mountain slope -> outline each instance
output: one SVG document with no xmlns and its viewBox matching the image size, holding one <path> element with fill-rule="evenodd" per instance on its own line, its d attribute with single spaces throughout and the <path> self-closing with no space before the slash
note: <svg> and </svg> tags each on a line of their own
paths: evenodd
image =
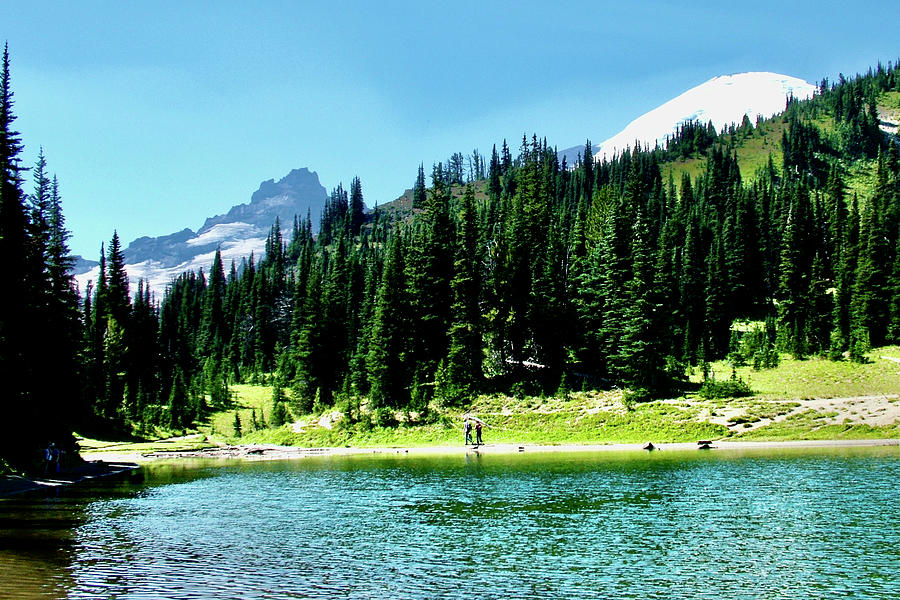
<svg viewBox="0 0 900 600">
<path fill-rule="evenodd" d="M 815 94 L 816 86 L 797 78 L 769 72 L 749 72 L 716 77 L 687 91 L 629 123 L 622 131 L 599 144 L 594 144 L 595 159 L 611 158 L 613 154 L 635 146 L 635 142 L 653 147 L 657 144 L 664 147 L 666 136 L 673 134 L 679 126 L 691 120 L 703 123 L 712 122 L 717 131 L 732 123 L 740 124 L 745 114 L 754 122 L 758 114 L 766 118 L 784 110 L 788 95 L 802 100 Z M 585 147 L 577 146 L 560 151 L 560 156 L 566 156 L 568 165 L 572 165 Z"/>
<path fill-rule="evenodd" d="M 268 232 L 278 217 L 288 236 L 295 215 L 304 219 L 308 213 L 313 223 L 317 224 L 327 197 L 327 191 L 321 184 L 316 173 L 304 168 L 294 170 L 277 182 L 273 179 L 262 182 L 248 203 L 233 206 L 226 214 L 209 218 L 197 232 L 187 228 L 172 234 L 153 238 L 143 237 L 134 240 L 124 251 L 127 273 L 132 284 L 143 278 L 156 292 L 162 292 L 166 285 L 183 272 L 202 268 L 208 272 L 216 251 L 220 249 L 226 269 L 231 260 L 238 262 L 254 253 L 258 256 L 263 252 Z M 95 264 L 75 275 L 80 289 L 85 290 L 88 280 L 96 281 L 100 270 Z"/>
</svg>

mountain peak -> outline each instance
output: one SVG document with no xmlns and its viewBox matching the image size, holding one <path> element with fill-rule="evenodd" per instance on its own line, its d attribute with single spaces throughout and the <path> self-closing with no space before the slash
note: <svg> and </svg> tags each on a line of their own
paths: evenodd
<svg viewBox="0 0 900 600">
<path fill-rule="evenodd" d="M 309 214 L 315 227 L 318 223 L 328 194 L 319 181 L 317 173 L 306 168 L 293 170 L 277 182 L 273 179 L 263 181 L 248 203 L 233 206 L 226 214 L 209 217 L 196 233 L 188 228 L 166 236 L 137 238 L 123 252 L 129 277 L 132 282 L 142 279 L 154 289 L 161 290 L 176 277 L 186 270 L 208 269 L 218 249 L 224 262 L 239 261 L 252 253 L 263 254 L 267 235 L 277 217 L 288 231 L 295 215 L 304 218 Z M 95 263 L 84 261 L 75 275 L 80 287 L 84 289 L 88 280 L 96 280 L 99 270 Z"/>
<path fill-rule="evenodd" d="M 687 91 L 629 123 L 624 130 L 594 147 L 596 159 L 608 158 L 634 146 L 636 142 L 652 147 L 656 144 L 664 145 L 666 137 L 672 135 L 680 125 L 692 120 L 703 123 L 712 122 L 717 131 L 732 123 L 740 124 L 745 114 L 754 122 L 758 114 L 768 118 L 784 110 L 788 97 L 805 99 L 815 94 L 816 86 L 798 78 L 770 72 L 747 72 L 717 76 Z"/>
<path fill-rule="evenodd" d="M 269 198 L 283 194 L 299 194 L 308 189 L 316 189 L 321 186 L 319 182 L 317 173 L 305 167 L 304 168 L 294 169 L 276 183 L 274 179 L 271 179 L 261 182 L 259 188 L 251 196 L 250 204 L 257 204 L 264 201 Z"/>
<path fill-rule="evenodd" d="M 619 133 L 593 146 L 596 161 L 608 158 L 634 147 L 636 143 L 653 147 L 657 144 L 664 146 L 667 136 L 671 136 L 681 125 L 692 120 L 705 124 L 711 121 L 718 131 L 731 123 L 740 124 L 745 114 L 753 121 L 760 115 L 767 118 L 784 111 L 789 95 L 801 100 L 810 97 L 816 92 L 816 86 L 796 77 L 770 72 L 745 72 L 717 76 L 684 92 L 678 96 L 632 121 Z M 583 145 L 559 151 L 560 158 L 565 157 L 570 166 L 579 160 L 584 149 Z"/>
<path fill-rule="evenodd" d="M 208 218 L 198 232 L 198 236 L 205 233 L 217 225 L 237 222 L 246 223 L 267 229 L 274 223 L 276 215 L 285 226 L 290 223 L 295 215 L 305 218 L 308 209 L 315 229 L 317 227 L 328 192 L 320 183 L 317 173 L 306 168 L 300 168 L 291 171 L 276 183 L 274 179 L 264 180 L 252 195 L 249 203 L 233 206 L 226 214 Z"/>
</svg>

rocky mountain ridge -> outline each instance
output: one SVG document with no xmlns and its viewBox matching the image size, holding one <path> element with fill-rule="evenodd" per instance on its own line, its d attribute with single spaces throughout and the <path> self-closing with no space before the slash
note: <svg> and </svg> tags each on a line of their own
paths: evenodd
<svg viewBox="0 0 900 600">
<path fill-rule="evenodd" d="M 263 252 L 266 238 L 277 217 L 289 231 L 295 216 L 305 218 L 308 213 L 314 226 L 318 225 L 328 193 L 319 181 L 317 173 L 306 168 L 294 169 L 277 182 L 273 179 L 263 181 L 248 203 L 233 206 L 227 213 L 208 218 L 196 232 L 188 228 L 165 236 L 137 238 L 123 252 L 130 281 L 134 283 L 141 279 L 148 283 L 154 291 L 161 293 L 169 282 L 185 271 L 203 269 L 208 271 L 217 249 L 221 251 L 223 260 L 227 266 L 233 259 L 238 264 L 252 253 L 259 255 Z M 82 291 L 90 280 L 96 281 L 100 270 L 96 262 L 82 260 L 76 268 L 76 279 Z"/>
</svg>

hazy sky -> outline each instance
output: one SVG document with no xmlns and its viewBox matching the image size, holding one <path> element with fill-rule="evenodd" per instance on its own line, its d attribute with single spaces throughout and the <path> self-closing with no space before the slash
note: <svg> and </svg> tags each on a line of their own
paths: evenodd
<svg viewBox="0 0 900 600">
<path fill-rule="evenodd" d="M 811 2 L 578 2 L 389 2 L 294 1 L 58 2 L 0 1 L 0 35 L 9 45 L 17 127 L 26 146 L 25 163 L 31 166 L 42 145 L 51 171 L 58 174 L 73 251 L 96 260 L 100 244 L 117 229 L 125 244 L 142 235 L 156 236 L 202 225 L 204 219 L 247 201 L 262 180 L 282 177 L 295 167 L 310 167 L 328 190 L 359 175 L 367 204 L 390 202 L 412 184 L 420 161 L 427 168 L 457 151 L 487 153 L 505 138 L 515 150 L 523 133 L 536 133 L 560 149 L 610 137 L 643 113 L 714 76 L 745 71 L 772 71 L 816 82 L 900 58 L 900 2 Z"/>
</svg>

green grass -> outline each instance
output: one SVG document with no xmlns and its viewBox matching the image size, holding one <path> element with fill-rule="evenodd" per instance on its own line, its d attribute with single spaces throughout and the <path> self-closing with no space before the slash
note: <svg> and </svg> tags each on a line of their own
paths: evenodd
<svg viewBox="0 0 900 600">
<path fill-rule="evenodd" d="M 482 412 L 476 413 L 488 424 L 484 430 L 484 442 L 489 443 L 567 444 L 636 443 L 651 440 L 658 442 L 694 441 L 701 438 L 718 438 L 728 433 L 724 426 L 694 421 L 695 412 L 655 402 L 639 405 L 631 411 L 606 411 L 590 412 L 571 410 L 549 412 L 537 411 L 509 414 Z M 463 441 L 462 415 L 446 416 L 435 423 L 412 426 L 402 424 L 392 428 L 351 426 L 347 428 L 337 427 L 330 430 L 322 428 L 311 428 L 301 433 L 293 433 L 287 426 L 278 430 L 257 431 L 240 438 L 242 443 L 276 443 L 308 447 L 339 446 L 370 447 L 379 446 L 411 447 L 457 445 Z"/>
<path fill-rule="evenodd" d="M 248 432 L 252 429 L 251 424 L 254 411 L 258 422 L 270 423 L 271 419 L 272 401 L 272 387 L 258 385 L 240 384 L 229 387 L 233 395 L 235 406 L 231 409 L 214 413 L 210 418 L 208 431 L 209 435 L 215 438 L 227 439 L 233 436 L 235 412 L 239 413 L 243 431 Z"/>
<path fill-rule="evenodd" d="M 894 91 L 888 91 L 879 95 L 877 102 L 878 106 L 894 119 L 897 120 L 900 116 L 900 92 Z"/>
<path fill-rule="evenodd" d="M 202 433 L 198 433 L 178 438 L 172 438 L 134 442 L 113 442 L 77 437 L 81 454 L 89 454 L 93 452 L 131 452 L 146 453 L 158 451 L 187 451 L 200 449 L 211 446 L 206 435 Z"/>
<path fill-rule="evenodd" d="M 900 347 L 879 348 L 870 353 L 870 363 L 863 364 L 841 361 L 837 362 L 822 358 L 812 358 L 804 360 L 796 360 L 783 355 L 780 365 L 775 369 L 755 371 L 750 367 L 740 367 L 736 369 L 738 376 L 748 383 L 759 399 L 786 399 L 820 397 L 827 398 L 859 396 L 897 392 L 900 388 L 900 364 L 880 359 L 880 355 L 892 355 L 900 357 Z M 730 376 L 731 366 L 721 361 L 712 364 L 712 369 L 720 380 Z M 695 373 L 691 379 L 699 381 L 701 375 Z"/>
<path fill-rule="evenodd" d="M 761 129 L 755 129 L 753 133 L 747 136 L 738 134 L 734 142 L 742 179 L 746 181 L 752 181 L 756 179 L 759 172 L 767 166 L 770 155 L 776 168 L 780 169 L 783 161 L 783 153 L 781 147 L 781 141 L 785 123 L 779 118 L 766 121 Z M 670 173 L 677 185 L 680 181 L 683 173 L 687 173 L 693 180 L 704 174 L 706 170 L 706 159 L 702 156 L 695 156 L 687 159 L 664 163 L 660 165 L 663 181 L 667 181 Z M 721 140 L 726 143 L 730 141 L 730 136 L 722 136 Z"/>
<path fill-rule="evenodd" d="M 877 161 L 860 159 L 846 166 L 844 180 L 847 190 L 847 197 L 851 199 L 854 194 L 859 198 L 859 208 L 861 212 L 868 198 L 870 198 L 874 192 L 876 185 L 876 177 Z"/>
<path fill-rule="evenodd" d="M 781 146 L 781 140 L 785 125 L 779 118 L 765 122 L 762 131 L 754 131 L 753 135 L 737 140 L 736 146 L 738 159 L 742 180 L 747 181 L 752 181 L 756 179 L 759 172 L 767 167 L 770 155 L 776 168 L 780 169 L 783 161 L 783 152 Z"/>
</svg>

